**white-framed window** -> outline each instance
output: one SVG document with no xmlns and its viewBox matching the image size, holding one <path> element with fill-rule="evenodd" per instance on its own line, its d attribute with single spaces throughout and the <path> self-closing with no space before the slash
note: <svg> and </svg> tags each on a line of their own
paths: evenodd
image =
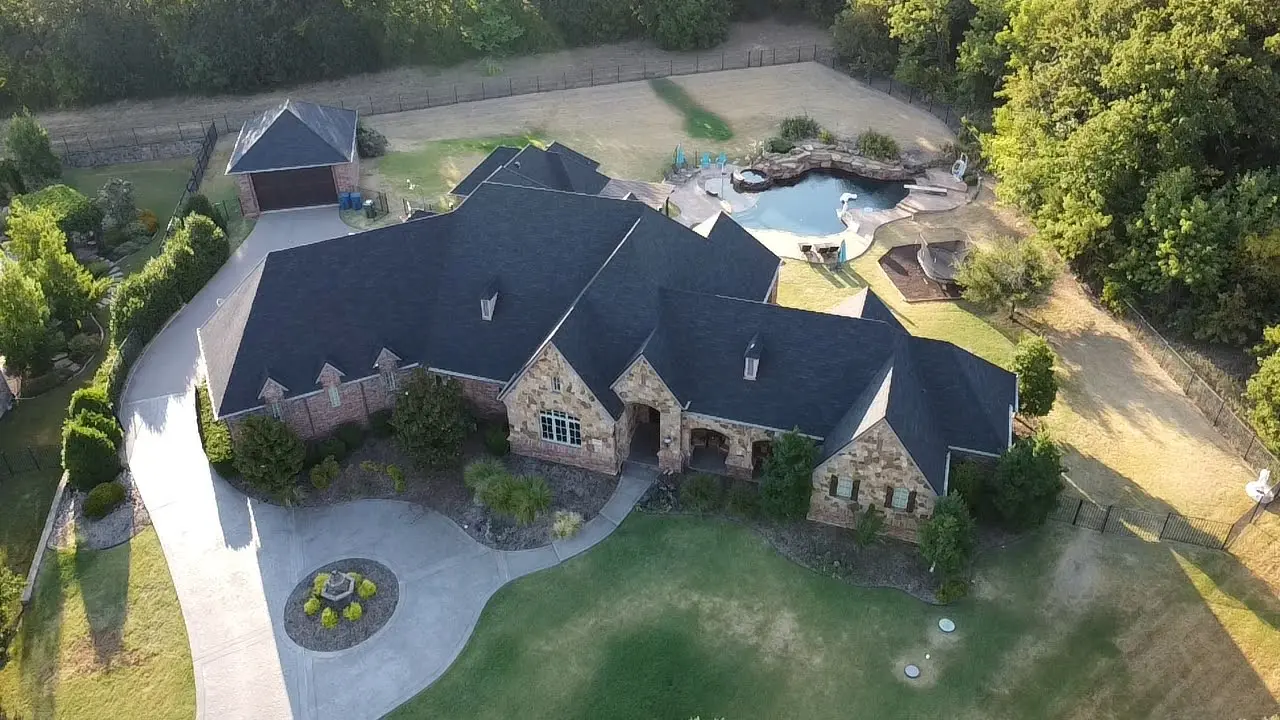
<svg viewBox="0 0 1280 720">
<path fill-rule="evenodd" d="M 910 491 L 906 488 L 897 487 L 893 489 L 892 502 L 892 507 L 896 509 L 906 509 L 909 502 Z"/>
<path fill-rule="evenodd" d="M 280 401 L 275 401 L 268 403 L 269 411 L 272 417 L 278 420 L 281 420 L 283 415 L 283 409 Z"/>
<path fill-rule="evenodd" d="M 396 370 L 395 369 L 381 371 L 381 377 L 383 388 L 388 391 L 395 391 L 398 386 L 398 379 Z"/>
<path fill-rule="evenodd" d="M 560 411 L 543 411 L 540 416 L 540 422 L 541 438 L 546 441 L 578 447 L 582 445 L 581 425 L 579 419 Z"/>
<path fill-rule="evenodd" d="M 837 483 L 836 496 L 840 498 L 849 499 L 853 499 L 853 492 L 854 482 L 852 478 L 839 478 Z"/>
<path fill-rule="evenodd" d="M 562 388 L 561 380 L 559 376 L 553 376 L 552 381 L 552 392 L 561 392 Z"/>
<path fill-rule="evenodd" d="M 332 407 L 335 408 L 340 407 L 341 403 L 340 391 L 339 387 L 335 385 L 330 387 L 327 389 L 329 401 Z"/>
</svg>

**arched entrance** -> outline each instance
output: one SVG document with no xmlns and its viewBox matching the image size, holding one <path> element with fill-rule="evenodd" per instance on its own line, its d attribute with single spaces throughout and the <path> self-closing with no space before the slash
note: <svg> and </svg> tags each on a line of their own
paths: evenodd
<svg viewBox="0 0 1280 720">
<path fill-rule="evenodd" d="M 752 478 L 758 478 L 762 476 L 765 462 L 772 452 L 772 440 L 759 440 L 752 443 Z"/>
<path fill-rule="evenodd" d="M 690 454 L 688 460 L 688 466 L 692 469 L 720 474 L 726 474 L 726 461 L 729 451 L 729 441 L 728 437 L 717 431 L 705 428 L 693 428 L 690 432 Z"/>
<path fill-rule="evenodd" d="M 661 447 L 660 423 L 661 415 L 658 410 L 645 404 L 631 403 L 625 409 L 632 427 L 628 457 L 629 461 L 655 466 L 658 466 L 658 453 Z"/>
</svg>

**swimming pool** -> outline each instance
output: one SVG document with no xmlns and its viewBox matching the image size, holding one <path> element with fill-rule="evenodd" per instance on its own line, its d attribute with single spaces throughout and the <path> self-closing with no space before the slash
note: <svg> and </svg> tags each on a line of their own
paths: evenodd
<svg viewBox="0 0 1280 720">
<path fill-rule="evenodd" d="M 723 187 L 724 197 L 733 207 L 749 206 L 732 214 L 733 218 L 746 228 L 780 230 L 802 235 L 819 236 L 843 232 L 845 228 L 837 214 L 843 193 L 854 193 L 858 197 L 848 205 L 853 209 L 869 208 L 875 210 L 891 208 L 908 195 L 903 181 L 879 181 L 830 170 L 813 170 L 804 174 L 795 183 L 774 185 L 771 189 L 754 193 L 738 193 L 726 182 Z"/>
</svg>

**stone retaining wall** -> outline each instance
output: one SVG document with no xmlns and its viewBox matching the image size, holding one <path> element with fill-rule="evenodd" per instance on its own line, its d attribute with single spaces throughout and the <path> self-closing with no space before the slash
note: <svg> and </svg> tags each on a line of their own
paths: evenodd
<svg viewBox="0 0 1280 720">
<path fill-rule="evenodd" d="M 118 164 L 142 162 L 177 158 L 187 156 L 194 156 L 202 146 L 203 138 L 149 144 L 109 148 L 100 150 L 72 151 L 64 154 L 62 160 L 64 166 L 76 168 L 94 167 Z"/>
<path fill-rule="evenodd" d="M 794 148 L 787 154 L 766 153 L 761 160 L 752 165 L 752 169 L 765 173 L 776 182 L 794 179 L 813 169 L 834 169 L 877 180 L 892 181 L 911 181 L 923 168 L 914 164 L 886 163 L 858 155 L 852 149 L 842 145 L 805 144 Z"/>
</svg>

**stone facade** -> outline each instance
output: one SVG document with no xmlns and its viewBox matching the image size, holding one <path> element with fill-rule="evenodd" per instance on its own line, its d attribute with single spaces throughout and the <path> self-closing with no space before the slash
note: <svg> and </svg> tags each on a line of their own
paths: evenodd
<svg viewBox="0 0 1280 720">
<path fill-rule="evenodd" d="M 615 430 L 616 422 L 566 360 L 553 343 L 548 343 L 503 398 L 510 428 L 509 438 L 512 450 L 516 453 L 615 475 L 620 469 L 622 459 L 618 452 Z M 581 446 L 575 446 L 542 440 L 540 419 L 542 411 L 560 411 L 579 421 L 581 428 Z"/>
<path fill-rule="evenodd" d="M 672 392 L 645 358 L 641 356 L 634 361 L 612 386 L 614 391 L 628 406 L 624 414 L 625 421 L 619 424 L 619 446 L 629 447 L 630 437 L 635 425 L 635 405 L 644 405 L 657 410 L 660 414 L 658 463 L 661 471 L 668 472 L 678 472 L 682 470 L 686 456 L 682 451 L 684 444 L 676 441 L 682 437 L 682 408 Z"/>
<path fill-rule="evenodd" d="M 337 193 L 347 192 L 352 192 L 358 190 L 358 186 L 360 174 L 359 165 L 359 158 L 358 155 L 350 162 L 332 166 L 332 170 Z"/>
<path fill-rule="evenodd" d="M 838 145 L 820 145 L 810 144 L 795 148 L 786 154 L 767 153 L 751 168 L 767 175 L 774 181 L 785 181 L 794 179 L 813 169 L 834 169 L 873 179 L 889 181 L 911 181 L 921 168 L 906 167 L 900 163 L 886 163 L 858 155 L 850 148 Z"/>
<path fill-rule="evenodd" d="M 885 420 L 880 420 L 840 451 L 820 464 L 814 471 L 809 519 L 838 526 L 853 527 L 856 523 L 856 515 L 866 503 L 875 503 L 886 515 L 885 532 L 913 542 L 919 521 L 931 516 L 936 495 L 896 434 Z M 857 499 L 848 499 L 831 496 L 830 483 L 833 478 L 853 479 L 857 484 Z M 905 488 L 914 495 L 912 512 L 893 508 L 889 502 L 893 488 Z"/>
<path fill-rule="evenodd" d="M 248 218 L 256 217 L 261 214 L 257 201 L 250 174 L 239 174 L 234 176 L 238 196 L 241 206 L 242 214 Z"/>
<path fill-rule="evenodd" d="M 700 429 L 714 431 L 724 436 L 728 441 L 728 452 L 725 458 L 726 472 L 731 476 L 742 479 L 751 479 L 754 473 L 753 456 L 753 445 L 759 441 L 771 441 L 777 433 L 765 429 L 686 412 L 682 430 L 682 447 L 686 463 L 693 451 L 692 442 L 693 430 Z"/>
</svg>

